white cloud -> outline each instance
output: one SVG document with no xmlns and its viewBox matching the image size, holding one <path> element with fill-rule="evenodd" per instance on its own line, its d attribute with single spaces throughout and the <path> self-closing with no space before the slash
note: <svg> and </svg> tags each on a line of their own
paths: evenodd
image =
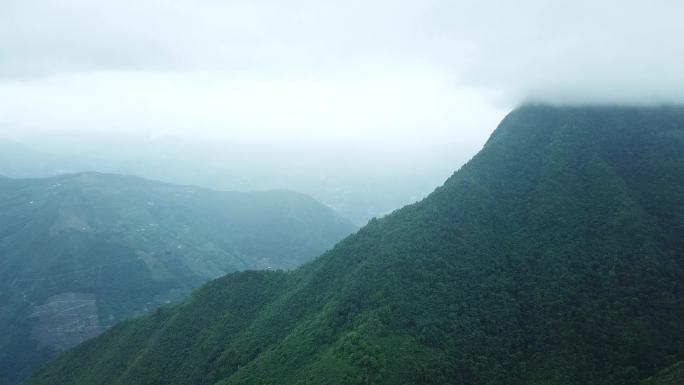
<svg viewBox="0 0 684 385">
<path fill-rule="evenodd" d="M 469 129 L 478 128 L 477 132 L 486 133 L 503 112 L 490 107 L 480 91 L 466 88 L 452 89 L 442 77 L 431 74 L 401 73 L 348 81 L 303 77 L 266 79 L 245 77 L 237 79 L 219 80 L 213 73 L 165 73 L 101 72 L 55 76 L 45 79 L 0 85 L 0 115 L 8 122 L 30 122 L 30 127 L 57 130 L 96 130 L 141 131 L 179 135 L 198 135 L 246 139 L 270 138 L 293 139 L 352 139 L 437 142 L 452 140 L 460 134 L 469 136 L 468 140 L 481 142 L 483 138 L 469 134 Z M 483 120 L 487 122 L 487 127 L 481 127 Z"/>
<path fill-rule="evenodd" d="M 390 1 L 238 0 L 229 2 L 206 0 L 5 0 L 0 6 L 0 117 L 8 126 L 50 129 L 111 130 L 208 136 L 353 138 L 481 142 L 505 110 L 525 100 L 582 103 L 651 103 L 684 101 L 684 25 L 679 19 L 684 12 L 684 2 L 661 0 L 543 1 L 446 0 Z"/>
<path fill-rule="evenodd" d="M 455 46 L 468 47 L 468 64 L 461 68 L 461 77 L 467 84 L 496 89 L 510 101 L 517 103 L 529 100 L 557 103 L 684 103 L 684 30 L 681 16 L 684 12 L 684 2 L 672 0 L 607 0 L 595 1 L 579 0 L 567 1 L 528 0 L 519 2 L 482 1 L 464 11 L 459 5 L 449 6 L 444 2 L 440 24 L 449 30 L 448 35 L 457 37 Z"/>
</svg>

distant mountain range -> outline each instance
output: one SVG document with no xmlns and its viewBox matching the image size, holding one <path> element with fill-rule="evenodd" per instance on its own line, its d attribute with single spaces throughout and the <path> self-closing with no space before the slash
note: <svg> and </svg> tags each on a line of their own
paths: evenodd
<svg viewBox="0 0 684 385">
<path fill-rule="evenodd" d="M 418 145 L 402 147 L 393 143 L 368 145 L 363 143 L 300 143 L 294 140 L 289 142 L 246 142 L 183 140 L 172 138 L 128 138 L 67 133 L 59 134 L 48 132 L 29 136 L 22 142 L 0 139 L 0 175 L 15 177 L 46 177 L 75 172 L 93 171 L 133 175 L 178 184 L 187 184 L 229 191 L 259 191 L 275 189 L 287 189 L 305 193 L 331 207 L 342 215 L 363 226 L 370 218 L 382 216 L 406 204 L 415 202 L 428 194 L 434 186 L 450 174 L 452 165 L 464 162 L 473 150 L 446 145 L 423 148 Z"/>
<path fill-rule="evenodd" d="M 622 385 L 678 383 L 684 348 L 684 108 L 569 107 L 527 106 L 511 112 L 493 133 L 481 152 L 424 200 L 372 222 L 317 259 L 291 272 L 255 271 L 230 274 L 203 286 L 182 304 L 139 319 L 119 323 L 100 336 L 64 354 L 27 382 L 31 385 L 343 384 Z"/>
<path fill-rule="evenodd" d="M 42 179 L 0 179 L 0 385 L 13 384 L 59 352 L 96 335 L 115 322 L 183 299 L 190 291 L 208 280 L 230 272 L 249 269 L 291 269 L 315 257 L 355 230 L 355 225 L 308 196 L 288 191 L 249 193 L 220 192 L 189 186 L 173 185 L 125 176 L 94 173 L 80 173 Z"/>
</svg>

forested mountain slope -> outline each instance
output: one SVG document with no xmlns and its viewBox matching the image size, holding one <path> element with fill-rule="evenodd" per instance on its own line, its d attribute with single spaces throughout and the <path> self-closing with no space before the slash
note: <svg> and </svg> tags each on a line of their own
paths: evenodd
<svg viewBox="0 0 684 385">
<path fill-rule="evenodd" d="M 659 372 L 658 374 L 643 381 L 641 385 L 677 385 L 684 384 L 684 361 L 681 361 Z"/>
<path fill-rule="evenodd" d="M 424 200 L 367 225 L 316 260 L 291 272 L 248 272 L 232 274 L 205 285 L 183 304 L 139 319 L 120 323 L 99 337 L 59 357 L 26 384 L 150 385 L 155 384 L 374 384 L 605 385 L 636 384 L 684 358 L 684 108 L 568 107 L 526 106 L 509 113 L 489 139 L 482 151 Z"/>
<path fill-rule="evenodd" d="M 254 193 L 229 193 L 161 183 L 133 177 L 92 173 L 83 173 L 44 179 L 0 179 L 0 384 L 12 384 L 61 351 L 97 334 L 117 320 L 153 310 L 161 305 L 178 301 L 204 282 L 236 270 L 271 268 L 293 268 L 320 254 L 354 230 L 354 226 L 323 205 L 304 195 L 285 191 Z"/>
</svg>

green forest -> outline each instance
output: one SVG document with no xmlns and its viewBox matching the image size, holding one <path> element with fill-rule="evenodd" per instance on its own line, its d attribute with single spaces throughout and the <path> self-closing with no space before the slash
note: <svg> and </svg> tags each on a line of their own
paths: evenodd
<svg viewBox="0 0 684 385">
<path fill-rule="evenodd" d="M 531 105 L 515 109 L 500 124 L 479 153 L 424 200 L 375 220 L 312 262 L 291 271 L 249 271 L 229 274 L 202 286 L 181 304 L 116 325 L 103 334 L 64 354 L 27 381 L 26 385 L 169 385 L 304 384 L 615 385 L 679 385 L 684 352 L 684 108 L 566 107 Z"/>
</svg>

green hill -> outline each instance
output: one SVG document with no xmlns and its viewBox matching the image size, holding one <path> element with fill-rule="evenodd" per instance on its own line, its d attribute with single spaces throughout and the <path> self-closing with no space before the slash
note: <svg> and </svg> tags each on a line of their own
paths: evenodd
<svg viewBox="0 0 684 385">
<path fill-rule="evenodd" d="M 248 272 L 231 274 L 203 286 L 181 305 L 117 325 L 101 336 L 67 352 L 26 383 L 39 385 L 334 384 L 633 385 L 684 358 L 684 150 L 684 108 L 566 107 L 529 106 L 515 110 L 502 121 L 481 152 L 424 200 L 371 223 L 314 261 L 290 272 Z"/>
<path fill-rule="evenodd" d="M 323 205 L 304 195 L 285 191 L 254 193 L 230 193 L 160 183 L 132 177 L 91 173 L 83 173 L 44 179 L 0 179 L 0 385 L 12 384 L 61 351 L 97 334 L 118 320 L 151 311 L 164 304 L 177 302 L 204 282 L 236 270 L 293 268 L 317 256 L 354 230 L 354 226 Z"/>
</svg>

